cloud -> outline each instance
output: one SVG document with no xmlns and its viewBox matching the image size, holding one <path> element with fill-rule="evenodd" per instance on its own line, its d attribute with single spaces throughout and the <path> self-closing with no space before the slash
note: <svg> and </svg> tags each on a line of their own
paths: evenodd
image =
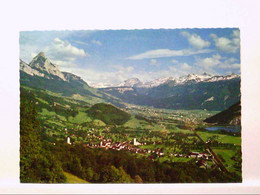
<svg viewBox="0 0 260 195">
<path fill-rule="evenodd" d="M 157 65 L 157 60 L 155 59 L 151 59 L 150 61 L 150 65 Z"/>
<path fill-rule="evenodd" d="M 90 68 L 69 67 L 61 67 L 61 70 L 73 73 L 79 76 L 83 79 L 88 83 L 93 83 L 91 84 L 100 83 L 105 83 L 115 85 L 120 83 L 129 78 L 137 77 L 140 78 L 143 76 L 141 74 L 137 74 L 132 66 L 128 66 L 126 67 L 119 65 L 111 65 L 112 69 L 109 71 L 103 71 L 97 70 Z"/>
<path fill-rule="evenodd" d="M 79 41 L 72 41 L 78 44 L 85 45 L 87 45 L 88 47 L 89 44 L 85 42 Z"/>
<path fill-rule="evenodd" d="M 110 67 L 116 70 L 116 71 L 123 72 L 132 72 L 134 69 L 134 67 L 130 66 L 124 67 L 126 66 L 118 65 L 111 65 Z"/>
<path fill-rule="evenodd" d="M 92 44 L 93 43 L 97 45 L 102 46 L 102 43 L 101 42 L 96 40 L 92 40 Z"/>
<path fill-rule="evenodd" d="M 232 39 L 233 43 L 239 47 L 240 45 L 240 31 L 238 30 L 234 30 L 231 36 L 232 36 Z"/>
<path fill-rule="evenodd" d="M 51 60 L 54 63 L 60 66 L 66 67 L 71 67 L 76 66 L 74 62 L 75 62 L 76 59 L 85 57 L 90 56 L 89 54 L 82 49 L 76 47 L 71 45 L 72 44 L 67 41 L 64 41 L 58 38 L 55 38 L 51 44 L 43 49 L 43 50 L 46 54 Z"/>
<path fill-rule="evenodd" d="M 170 61 L 174 64 L 178 63 L 178 61 L 174 59 Z"/>
<path fill-rule="evenodd" d="M 240 46 L 240 32 L 238 30 L 234 30 L 231 36 L 231 39 L 224 37 L 219 37 L 215 34 L 211 34 L 210 37 L 212 37 L 215 43 L 216 47 L 222 51 L 229 53 L 235 53 L 239 50 Z"/>
<path fill-rule="evenodd" d="M 182 35 L 187 38 L 189 43 L 195 48 L 197 49 L 201 49 L 207 47 L 211 46 L 210 45 L 210 42 L 203 40 L 199 35 L 195 34 L 191 34 L 185 31 L 184 31 L 180 33 L 182 34 Z"/>
<path fill-rule="evenodd" d="M 238 63 L 228 64 L 222 63 L 224 64 L 220 64 L 219 68 L 224 69 L 240 69 L 240 64 Z"/>
<path fill-rule="evenodd" d="M 229 58 L 227 59 L 226 59 L 224 63 L 230 63 L 228 64 L 236 62 L 239 60 L 235 58 Z"/>
<path fill-rule="evenodd" d="M 192 68 L 189 64 L 185 63 L 184 63 L 180 65 L 181 69 L 186 70 L 191 70 Z"/>
<path fill-rule="evenodd" d="M 240 63 L 237 63 L 238 60 L 234 58 L 229 58 L 227 59 L 223 57 L 218 54 L 216 54 L 211 57 L 203 58 L 204 59 L 198 58 L 196 60 L 195 65 L 199 67 L 200 67 L 206 71 L 215 71 L 220 69 L 224 69 L 227 70 L 227 69 L 231 70 L 236 70 L 240 69 Z"/>
<path fill-rule="evenodd" d="M 131 72 L 135 69 L 131 66 L 128 66 L 126 69 L 127 72 Z"/>
<path fill-rule="evenodd" d="M 196 65 L 203 67 L 206 69 L 208 69 L 215 66 L 220 64 L 221 63 L 220 59 L 222 58 L 221 56 L 217 54 L 218 55 L 214 55 L 211 57 L 209 57 L 201 59 L 200 58 L 196 60 Z"/>
<path fill-rule="evenodd" d="M 20 44 L 20 58 L 27 63 L 31 63 L 30 62 L 33 58 L 34 57 L 41 51 L 41 48 L 36 46 L 36 45 L 27 44 L 27 43 L 25 44 Z"/>
<path fill-rule="evenodd" d="M 53 63 L 61 67 L 75 67 L 78 66 L 74 63 L 66 61 L 58 60 L 52 60 Z"/>
<path fill-rule="evenodd" d="M 187 63 L 179 63 L 181 64 L 177 64 L 173 66 L 169 66 L 169 69 L 167 71 L 167 75 L 169 76 L 178 77 L 192 73 L 196 74 L 200 74 L 204 72 L 205 72 L 205 69 L 202 67 L 201 67 L 194 65 L 190 65 Z M 210 71 L 207 71 L 208 72 L 214 74 L 212 73 L 216 73 L 212 70 L 208 70 Z"/>
<path fill-rule="evenodd" d="M 55 38 L 52 44 L 44 49 L 45 52 L 55 60 L 62 60 L 60 59 L 73 61 L 77 58 L 80 57 L 84 57 L 89 56 L 89 54 L 83 50 L 71 45 L 68 41 L 62 41 L 61 39 L 57 38 Z"/>
<path fill-rule="evenodd" d="M 194 51 L 195 50 L 190 50 L 186 49 L 182 50 L 176 50 L 162 49 L 158 49 L 156 50 L 150 50 L 140 54 L 128 57 L 125 59 L 136 60 L 146 59 L 157 58 L 167 57 L 180 56 L 188 56 L 197 54 L 208 53 L 212 52 L 212 50 L 206 49 Z"/>
</svg>

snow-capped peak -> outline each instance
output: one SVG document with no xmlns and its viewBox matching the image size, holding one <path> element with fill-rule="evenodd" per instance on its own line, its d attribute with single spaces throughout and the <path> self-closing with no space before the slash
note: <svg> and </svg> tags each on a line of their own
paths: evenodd
<svg viewBox="0 0 260 195">
<path fill-rule="evenodd" d="M 174 80 L 174 77 L 167 77 L 163 78 L 155 79 L 155 80 L 144 83 L 142 87 L 148 88 L 155 87 L 168 82 Z"/>
<path fill-rule="evenodd" d="M 189 74 L 185 76 L 182 76 L 177 79 L 176 80 L 176 84 L 183 84 L 189 82 L 195 82 L 195 83 L 199 82 L 204 81 L 212 77 L 210 74 L 204 73 L 201 75 L 193 74 Z"/>
<path fill-rule="evenodd" d="M 118 87 L 137 87 L 143 85 L 143 83 L 137 78 L 132 78 L 128 79 L 118 85 Z"/>
<path fill-rule="evenodd" d="M 232 80 L 230 79 L 240 78 L 240 75 L 237 75 L 233 73 L 232 74 L 224 76 L 214 76 L 206 80 L 208 82 L 212 82 L 224 80 Z"/>
<path fill-rule="evenodd" d="M 236 78 L 240 78 L 240 75 L 237 75 L 233 73 L 229 75 L 221 76 L 212 75 L 204 72 L 204 73 L 200 75 L 196 74 L 190 74 L 176 78 L 172 77 L 168 77 L 160 78 L 150 81 L 143 83 L 137 78 L 131 78 L 126 80 L 118 85 L 111 85 L 107 83 L 99 83 L 93 84 L 95 83 L 89 84 L 93 87 L 98 88 L 117 87 L 125 87 L 144 88 L 151 88 L 170 83 L 174 85 L 180 85 L 193 83 L 206 82 L 214 82 L 224 80 L 230 80 Z"/>
</svg>

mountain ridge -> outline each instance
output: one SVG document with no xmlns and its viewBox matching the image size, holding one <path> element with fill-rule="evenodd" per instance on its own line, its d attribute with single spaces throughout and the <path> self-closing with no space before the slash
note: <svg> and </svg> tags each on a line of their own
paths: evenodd
<svg viewBox="0 0 260 195">
<path fill-rule="evenodd" d="M 39 54 L 35 56 L 29 64 L 25 63 L 21 58 L 20 61 L 20 70 L 32 76 L 35 76 L 44 77 L 51 80 L 52 76 L 56 76 L 62 80 L 64 81 L 68 81 L 75 80 L 83 82 L 87 84 L 82 78 L 74 74 L 67 72 L 63 72 L 59 70 L 58 66 L 52 63 L 46 56 L 43 52 L 40 52 Z"/>
<path fill-rule="evenodd" d="M 231 106 L 227 109 L 219 113 L 204 120 L 204 122 L 211 123 L 216 123 L 222 125 L 241 125 L 241 103 L 240 101 L 235 104 Z"/>
<path fill-rule="evenodd" d="M 104 84 L 104 85 L 100 83 L 96 86 L 108 86 L 109 87 L 102 87 L 104 88 L 123 87 L 148 88 L 157 87 L 159 87 L 158 86 L 170 83 L 174 83 L 176 85 L 180 85 L 190 83 L 208 82 L 212 82 L 224 80 L 228 80 L 236 78 L 240 78 L 240 75 L 234 74 L 234 73 L 226 75 L 211 75 L 207 73 L 204 72 L 203 74 L 193 74 L 195 73 L 185 75 L 175 78 L 172 76 L 168 77 L 164 77 L 145 82 L 141 82 L 139 78 L 129 78 L 117 85 L 112 86 L 112 85 L 109 86 Z M 95 86 L 95 84 L 92 85 Z"/>
<path fill-rule="evenodd" d="M 121 83 L 119 87 L 100 88 L 96 89 L 91 87 L 80 77 L 71 73 L 65 72 L 61 72 L 58 67 L 47 58 L 43 52 L 40 52 L 28 65 L 24 61 L 20 60 L 20 83 L 23 85 L 28 85 L 29 87 L 45 89 L 56 93 L 60 93 L 65 96 L 80 97 L 92 101 L 93 97 L 95 102 L 106 102 L 114 104 L 120 107 L 125 107 L 126 103 L 147 106 L 152 106 L 157 108 L 178 109 L 194 109 L 223 110 L 240 100 L 240 75 L 233 74 L 222 76 L 215 76 L 205 73 L 200 75 L 190 74 L 177 78 L 169 77 L 158 79 L 153 83 L 148 83 L 148 87 L 143 84 L 138 78 L 129 79 Z"/>
<path fill-rule="evenodd" d="M 114 96 L 119 98 L 123 101 L 128 103 L 133 104 L 148 106 L 153 106 L 157 108 L 180 109 L 196 109 L 219 110 L 217 111 L 223 110 L 227 108 L 236 102 L 240 100 L 241 93 L 240 90 L 240 75 L 228 75 L 226 76 L 215 76 L 210 78 L 205 81 L 201 81 L 197 82 L 193 79 L 187 80 L 180 84 L 176 84 L 176 81 L 168 81 L 165 83 L 152 88 L 129 87 L 125 86 L 105 88 L 99 89 Z"/>
<path fill-rule="evenodd" d="M 32 61 L 28 64 L 24 62 L 24 61 L 20 59 L 20 86 L 27 86 L 31 88 L 45 90 L 64 96 L 68 96 L 75 99 L 85 101 L 91 104 L 104 102 L 113 104 L 120 107 L 125 107 L 121 101 L 116 98 L 97 89 L 90 87 L 87 82 L 86 82 L 80 77 L 72 73 L 59 71 L 59 68 L 48 59 L 43 52 L 41 52 L 34 57 Z"/>
</svg>

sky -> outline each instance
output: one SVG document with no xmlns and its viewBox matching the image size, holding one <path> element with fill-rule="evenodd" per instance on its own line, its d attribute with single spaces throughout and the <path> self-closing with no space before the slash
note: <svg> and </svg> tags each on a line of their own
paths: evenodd
<svg viewBox="0 0 260 195">
<path fill-rule="evenodd" d="M 193 73 L 198 74 L 207 73 L 215 75 L 225 75 L 233 73 L 240 74 L 240 33 L 238 28 L 216 28 L 214 29 L 155 29 L 133 30 L 108 30 L 74 31 L 24 31 L 20 32 L 20 58 L 28 64 L 40 51 L 44 52 L 47 57 L 63 71 L 74 73 L 82 78 L 90 85 L 98 84 L 115 85 L 129 78 L 138 78 L 143 82 L 149 81 L 164 77 L 177 77 Z"/>
</svg>

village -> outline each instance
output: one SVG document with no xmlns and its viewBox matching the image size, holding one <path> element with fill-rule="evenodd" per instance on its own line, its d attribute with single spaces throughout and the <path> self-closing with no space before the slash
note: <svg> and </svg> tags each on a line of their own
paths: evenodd
<svg viewBox="0 0 260 195">
<path fill-rule="evenodd" d="M 210 168 L 209 167 L 206 161 L 212 161 L 213 159 L 212 155 L 206 153 L 198 152 L 189 152 L 189 154 L 174 153 L 176 154 L 171 153 L 165 154 L 161 148 L 158 148 L 154 150 L 150 149 L 144 149 L 137 147 L 139 146 L 146 145 L 146 142 L 138 142 L 136 138 L 135 138 L 131 141 L 117 142 L 113 143 L 111 139 L 104 139 L 104 137 L 100 136 L 95 136 L 94 134 L 91 136 L 94 136 L 100 140 L 99 144 L 96 144 L 92 142 L 90 143 L 83 143 L 83 146 L 91 148 L 99 148 L 110 149 L 120 151 L 120 150 L 127 151 L 132 152 L 130 153 L 140 154 L 144 156 L 147 156 L 147 159 L 151 160 L 155 160 L 157 158 L 163 157 L 165 156 L 170 157 L 175 156 L 173 157 L 186 158 L 192 158 L 196 159 L 196 163 L 199 167 L 208 168 Z M 67 144 L 71 145 L 72 143 L 70 138 L 68 135 L 67 140 Z"/>
<path fill-rule="evenodd" d="M 208 135 L 202 138 L 205 140 L 200 139 L 193 131 L 195 129 L 197 121 L 200 121 L 210 113 L 203 111 L 176 111 L 161 109 L 148 109 L 144 107 L 128 107 L 127 109 L 133 116 L 130 121 L 123 125 L 108 125 L 95 123 L 90 121 L 82 123 L 81 121 L 75 121 L 70 118 L 66 121 L 62 121 L 61 118 L 55 118 L 56 121 L 50 125 L 46 123 L 46 130 L 52 143 L 59 142 L 64 142 L 72 146 L 79 144 L 89 148 L 98 148 L 108 150 L 125 151 L 134 154 L 135 156 L 158 162 L 187 162 L 191 161 L 199 167 L 205 169 L 218 167 L 226 172 L 219 159 L 227 165 L 223 160 L 222 154 L 213 155 L 217 147 L 217 152 L 221 152 L 223 148 L 227 150 L 233 150 L 238 146 L 234 143 L 229 143 L 220 141 L 221 135 L 201 132 L 202 136 Z M 211 146 L 214 151 L 206 149 L 206 145 Z M 46 119 L 53 120 L 53 117 L 45 115 Z M 229 169 L 233 169 L 230 165 Z"/>
</svg>

